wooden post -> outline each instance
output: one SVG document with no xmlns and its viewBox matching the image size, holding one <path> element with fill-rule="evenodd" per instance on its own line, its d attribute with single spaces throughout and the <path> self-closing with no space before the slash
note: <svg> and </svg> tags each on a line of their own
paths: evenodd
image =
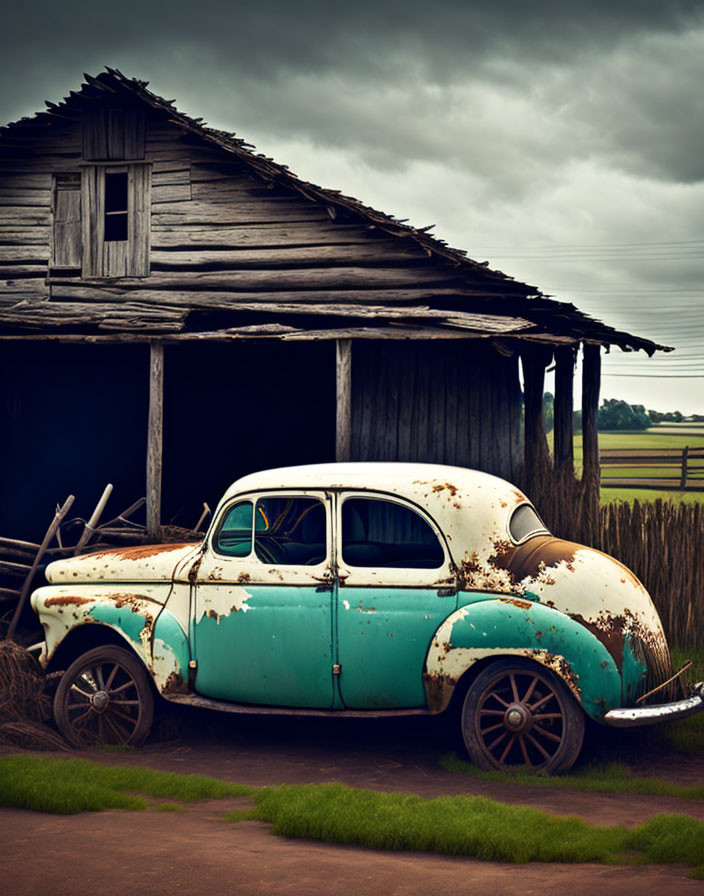
<svg viewBox="0 0 704 896">
<path fill-rule="evenodd" d="M 352 339 L 336 339 L 336 458 L 338 462 L 350 460 L 351 452 L 351 365 Z"/>
<path fill-rule="evenodd" d="M 562 471 L 566 474 L 572 474 L 574 469 L 573 438 L 573 395 L 574 351 L 570 346 L 556 349 L 555 354 L 556 369 L 555 374 L 554 433 L 554 466 L 556 471 Z"/>
<path fill-rule="evenodd" d="M 543 421 L 543 401 L 545 369 L 552 356 L 552 351 L 541 348 L 530 348 L 522 351 L 521 356 L 524 384 L 524 410 L 525 414 L 524 433 L 524 457 L 527 486 L 531 490 L 540 479 L 548 460 L 548 450 Z"/>
<path fill-rule="evenodd" d="M 601 363 L 599 345 L 584 344 L 582 387 L 582 432 L 583 456 L 582 494 L 583 498 L 582 517 L 582 539 L 585 544 L 598 547 L 600 538 L 599 526 L 600 500 L 600 468 L 597 417 L 598 413 Z"/>
<path fill-rule="evenodd" d="M 598 483 L 600 472 L 599 457 L 597 415 L 599 402 L 600 378 L 601 363 L 600 358 L 600 346 L 584 344 L 582 392 L 582 427 L 584 480 L 594 476 Z"/>
<path fill-rule="evenodd" d="M 158 539 L 160 534 L 161 515 L 162 454 L 163 432 L 163 389 L 164 367 L 164 343 L 152 342 L 150 346 L 149 409 L 146 478 L 146 517 L 147 535 L 152 539 Z"/>
<path fill-rule="evenodd" d="M 687 478 L 688 474 L 688 455 L 689 447 L 685 446 L 682 452 L 681 472 L 680 485 L 680 489 L 684 490 L 686 487 Z"/>
</svg>

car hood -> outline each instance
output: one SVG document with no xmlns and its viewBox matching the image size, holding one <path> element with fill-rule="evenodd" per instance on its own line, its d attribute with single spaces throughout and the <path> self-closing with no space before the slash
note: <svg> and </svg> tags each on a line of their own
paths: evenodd
<svg viewBox="0 0 704 896">
<path fill-rule="evenodd" d="M 165 581 L 172 580 L 176 568 L 188 555 L 197 551 L 201 543 L 189 543 L 185 544 L 164 544 L 136 546 L 111 549 L 53 562 L 47 567 L 45 575 L 50 584 L 69 583 L 75 584 L 100 581 L 105 582 Z"/>
</svg>

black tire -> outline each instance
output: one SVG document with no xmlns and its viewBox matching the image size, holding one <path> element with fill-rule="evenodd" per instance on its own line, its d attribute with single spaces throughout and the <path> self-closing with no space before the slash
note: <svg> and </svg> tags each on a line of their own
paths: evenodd
<svg viewBox="0 0 704 896">
<path fill-rule="evenodd" d="M 583 711 L 564 682 L 549 670 L 529 660 L 518 657 L 497 660 L 483 670 L 469 688 L 463 706 L 461 724 L 464 743 L 473 763 L 487 770 L 521 770 L 555 774 L 567 771 L 577 759 L 583 742 L 585 722 Z"/>
<path fill-rule="evenodd" d="M 147 672 L 139 659 L 126 649 L 112 645 L 106 645 L 90 650 L 75 660 L 61 677 L 54 699 L 54 717 L 60 732 L 69 743 L 77 747 L 105 744 L 141 745 L 148 735 L 153 721 L 154 701 L 151 685 Z"/>
</svg>

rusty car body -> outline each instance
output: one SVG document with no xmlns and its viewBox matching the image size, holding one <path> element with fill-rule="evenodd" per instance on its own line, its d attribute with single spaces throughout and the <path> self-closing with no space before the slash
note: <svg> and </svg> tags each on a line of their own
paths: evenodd
<svg viewBox="0 0 704 896">
<path fill-rule="evenodd" d="M 670 655 L 659 617 L 642 583 L 618 561 L 598 551 L 551 536 L 525 494 L 507 482 L 477 471 L 436 465 L 392 463 L 350 463 L 294 467 L 253 473 L 239 480 L 224 494 L 202 543 L 153 545 L 109 550 L 51 563 L 46 574 L 50 584 L 35 591 L 31 601 L 46 634 L 40 662 L 48 669 L 65 669 L 56 693 L 55 716 L 60 729 L 74 745 L 94 741 L 139 743 L 149 733 L 155 693 L 169 701 L 236 711 L 359 715 L 442 712 L 452 705 L 460 707 L 464 740 L 472 760 L 489 769 L 521 766 L 553 772 L 569 768 L 580 751 L 586 717 L 607 725 L 638 725 L 690 714 L 704 708 L 704 688 L 701 684 L 672 701 Z"/>
</svg>

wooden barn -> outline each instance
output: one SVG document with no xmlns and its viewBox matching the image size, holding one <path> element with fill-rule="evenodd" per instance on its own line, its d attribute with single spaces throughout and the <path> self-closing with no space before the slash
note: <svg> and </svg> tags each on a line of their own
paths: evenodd
<svg viewBox="0 0 704 896">
<path fill-rule="evenodd" d="M 429 235 L 338 193 L 303 181 L 232 134 L 209 128 L 149 91 L 146 83 L 109 69 L 45 111 L 0 128 L 0 533 L 34 539 L 43 532 L 56 502 L 76 493 L 76 511 L 87 514 L 107 481 L 115 483 L 115 510 L 146 494 L 146 523 L 154 538 L 164 522 L 193 527 L 205 500 L 212 508 L 227 485 L 243 473 L 268 467 L 338 459 L 428 461 L 476 467 L 542 491 L 551 483 L 574 483 L 572 431 L 574 364 L 583 362 L 584 478 L 592 503 L 598 493 L 597 408 L 601 347 L 652 352 L 661 347 L 591 319 L 569 304 L 557 302 Z M 545 369 L 556 364 L 554 477 L 546 477 L 548 458 L 541 413 Z"/>
</svg>

